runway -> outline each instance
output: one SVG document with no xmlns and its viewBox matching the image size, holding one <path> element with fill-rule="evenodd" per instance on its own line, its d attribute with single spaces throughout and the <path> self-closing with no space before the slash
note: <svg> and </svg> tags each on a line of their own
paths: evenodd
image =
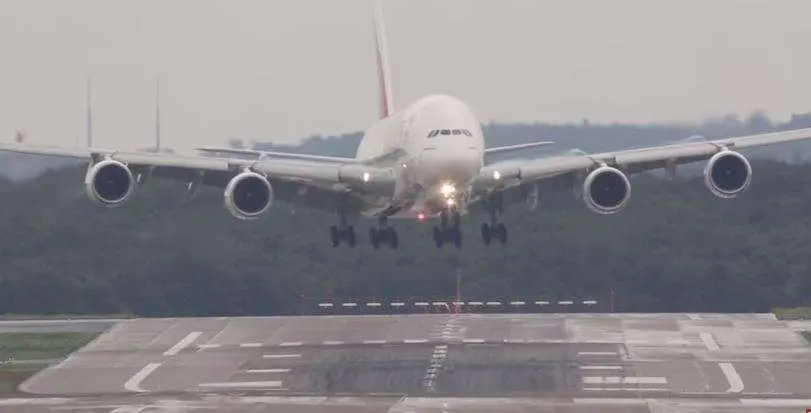
<svg viewBox="0 0 811 413">
<path fill-rule="evenodd" d="M 37 374 L 20 387 L 32 396 L 25 411 L 113 411 L 124 406 L 159 406 L 186 411 L 258 411 L 275 404 L 285 411 L 319 411 L 417 412 L 432 411 L 575 412 L 600 410 L 612 412 L 739 411 L 797 412 L 811 405 L 811 348 L 793 328 L 769 314 L 428 314 L 408 315 L 174 319 L 138 319 L 121 321 L 93 342 L 64 361 Z"/>
</svg>

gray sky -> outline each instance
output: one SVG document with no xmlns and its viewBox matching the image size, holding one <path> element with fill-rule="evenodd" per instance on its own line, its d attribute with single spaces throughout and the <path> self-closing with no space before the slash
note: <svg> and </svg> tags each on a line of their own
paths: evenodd
<svg viewBox="0 0 811 413">
<path fill-rule="evenodd" d="M 84 141 L 84 77 L 92 72 L 94 80 L 94 136 L 100 146 L 130 148 L 151 144 L 154 134 L 154 78 L 159 73 L 162 79 L 164 145 L 183 149 L 201 145 L 224 144 L 229 136 L 286 142 L 315 134 L 337 134 L 364 129 L 375 120 L 377 105 L 370 0 L 0 0 L 0 140 L 11 141 L 15 128 L 25 129 L 31 142 L 68 145 Z M 810 0 L 591 0 L 384 0 L 396 109 L 429 93 L 450 93 L 470 102 L 483 121 L 575 121 L 587 116 L 594 121 L 691 121 L 730 112 L 744 114 L 761 108 L 774 118 L 785 119 L 793 112 L 811 112 Z"/>
</svg>

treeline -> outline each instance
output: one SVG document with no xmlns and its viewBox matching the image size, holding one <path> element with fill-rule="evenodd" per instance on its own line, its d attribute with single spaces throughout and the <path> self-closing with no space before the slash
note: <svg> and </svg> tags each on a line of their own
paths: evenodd
<svg viewBox="0 0 811 413">
<path fill-rule="evenodd" d="M 22 183 L 0 181 L 0 313 L 130 313 L 144 316 L 195 315 L 254 315 L 298 313 L 302 297 L 448 297 L 454 295 L 456 269 L 463 271 L 463 298 L 551 297 L 556 298 L 603 297 L 613 289 L 618 311 L 767 311 L 774 307 L 811 306 L 811 169 L 809 165 L 760 160 L 753 163 L 754 175 L 751 189 L 735 200 L 718 200 L 707 191 L 700 177 L 683 177 L 671 183 L 646 174 L 635 177 L 632 204 L 618 215 L 602 216 L 590 212 L 571 192 L 544 193 L 542 206 L 533 212 L 520 205 L 509 210 L 504 218 L 510 229 L 510 244 L 483 246 L 477 232 L 482 217 L 464 218 L 465 248 L 437 249 L 431 241 L 429 225 L 398 221 L 401 243 L 400 250 L 373 250 L 365 240 L 367 222 L 357 228 L 362 240 L 356 249 L 330 247 L 327 228 L 334 218 L 326 214 L 276 205 L 263 219 L 251 222 L 236 221 L 223 209 L 221 190 L 207 188 L 191 201 L 185 200 L 183 183 L 153 180 L 129 203 L 115 210 L 95 208 L 86 198 L 82 184 L 84 167 L 47 172 L 35 180 Z"/>
</svg>

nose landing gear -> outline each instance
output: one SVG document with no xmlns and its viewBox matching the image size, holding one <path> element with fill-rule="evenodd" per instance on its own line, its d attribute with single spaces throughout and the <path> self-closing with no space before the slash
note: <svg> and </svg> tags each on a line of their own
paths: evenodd
<svg viewBox="0 0 811 413">
<path fill-rule="evenodd" d="M 433 238 L 437 248 L 443 247 L 444 243 L 447 242 L 453 243 L 456 248 L 461 248 L 462 244 L 462 236 L 460 228 L 460 214 L 456 211 L 453 210 L 449 211 L 443 211 L 440 215 L 440 226 L 433 226 Z"/>
<path fill-rule="evenodd" d="M 378 228 L 372 227 L 369 231 L 369 239 L 374 249 L 378 249 L 381 243 L 386 244 L 392 249 L 398 249 L 399 241 L 397 233 L 395 229 L 388 226 L 386 217 L 379 219 Z"/>
</svg>

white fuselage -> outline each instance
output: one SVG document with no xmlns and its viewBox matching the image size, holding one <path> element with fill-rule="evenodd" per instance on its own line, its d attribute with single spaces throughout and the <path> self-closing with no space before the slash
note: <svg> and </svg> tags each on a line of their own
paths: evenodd
<svg viewBox="0 0 811 413">
<path fill-rule="evenodd" d="M 375 123 L 363 136 L 356 155 L 357 160 L 368 160 L 388 153 L 399 148 L 406 152 L 405 159 L 394 166 L 398 179 L 394 194 L 383 204 L 373 206 L 363 213 L 371 216 L 389 207 L 393 201 L 403 206 L 393 217 L 414 217 L 420 214 L 431 216 L 439 212 L 441 208 L 449 206 L 462 211 L 473 180 L 479 173 L 483 165 L 484 143 L 481 125 L 471 109 L 459 99 L 445 95 L 433 95 L 422 98 L 403 109 Z"/>
</svg>

